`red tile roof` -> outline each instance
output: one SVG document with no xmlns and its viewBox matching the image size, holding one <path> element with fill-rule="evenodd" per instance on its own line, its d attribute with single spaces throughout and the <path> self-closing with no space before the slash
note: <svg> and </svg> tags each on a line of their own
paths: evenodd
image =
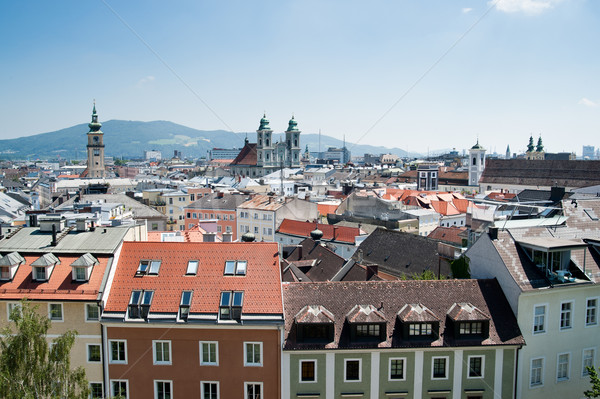
<svg viewBox="0 0 600 399">
<path fill-rule="evenodd" d="M 277 243 L 258 242 L 246 243 L 221 243 L 125 242 L 119 260 L 105 308 L 106 312 L 126 312 L 132 290 L 154 290 L 154 295 L 150 309 L 151 314 L 157 312 L 176 313 L 179 309 L 182 290 L 193 290 L 190 313 L 218 314 L 220 294 L 223 291 L 244 291 L 243 314 L 279 314 L 283 313 L 278 247 Z M 247 274 L 243 276 L 223 276 L 225 260 L 248 260 Z M 158 275 L 135 276 L 141 259 L 162 261 Z M 193 276 L 185 276 L 188 260 L 199 260 L 198 273 Z"/>
<path fill-rule="evenodd" d="M 235 159 L 231 163 L 230 165 L 248 165 L 253 166 L 257 165 L 257 158 L 256 143 L 246 143 L 245 145 Z"/>
<path fill-rule="evenodd" d="M 26 297 L 31 300 L 70 300 L 93 301 L 97 300 L 103 277 L 110 257 L 96 257 L 99 263 L 93 267 L 89 282 L 73 282 L 71 264 L 81 256 L 57 256 L 61 263 L 55 266 L 48 282 L 41 282 L 33 281 L 31 263 L 37 260 L 40 256 L 24 256 L 26 262 L 20 265 L 12 281 L 6 282 L 0 282 L 0 298 L 4 300 L 11 299 L 18 300 Z"/>
<path fill-rule="evenodd" d="M 317 228 L 323 232 L 323 239 L 354 244 L 356 236 L 363 235 L 366 233 L 358 228 L 342 226 L 337 226 L 325 224 L 316 224 L 312 222 L 307 222 L 288 219 L 284 219 L 281 224 L 277 232 L 283 234 L 287 234 L 302 237 L 310 237 L 310 232 Z"/>
<path fill-rule="evenodd" d="M 428 235 L 428 239 L 429 238 L 441 241 L 449 242 L 457 244 L 462 244 L 462 238 L 459 233 L 466 231 L 466 227 L 446 227 L 438 226 Z"/>
</svg>

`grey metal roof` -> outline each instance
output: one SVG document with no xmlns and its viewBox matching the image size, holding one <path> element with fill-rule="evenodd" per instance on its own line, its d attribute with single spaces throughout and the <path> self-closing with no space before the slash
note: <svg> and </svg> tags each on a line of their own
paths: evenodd
<svg viewBox="0 0 600 399">
<path fill-rule="evenodd" d="M 88 194 L 82 196 L 81 202 L 105 201 L 107 203 L 120 203 L 131 209 L 135 219 L 159 218 L 166 219 L 166 216 L 156 210 L 133 199 L 124 194 Z M 71 208 L 76 197 L 73 197 L 56 208 L 59 209 Z"/>
</svg>

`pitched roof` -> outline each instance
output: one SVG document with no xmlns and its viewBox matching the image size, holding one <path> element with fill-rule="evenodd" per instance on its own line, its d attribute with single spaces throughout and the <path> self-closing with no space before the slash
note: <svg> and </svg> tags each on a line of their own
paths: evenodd
<svg viewBox="0 0 600 399">
<path fill-rule="evenodd" d="M 366 234 L 358 228 L 352 227 L 348 227 L 310 222 L 300 221 L 289 219 L 284 219 L 277 230 L 278 233 L 283 234 L 292 235 L 300 237 L 309 237 L 311 232 L 316 229 L 322 230 L 323 234 L 322 240 L 342 242 L 351 244 L 355 244 L 355 237 Z"/>
<path fill-rule="evenodd" d="M 237 207 L 243 209 L 266 210 L 271 211 L 275 211 L 283 206 L 285 203 L 278 198 L 273 196 L 263 195 L 257 195 L 252 198 L 244 202 Z"/>
<path fill-rule="evenodd" d="M 468 229 L 465 227 L 458 227 L 454 226 L 450 227 L 446 227 L 438 226 L 428 235 L 428 238 L 445 242 L 461 245 L 463 239 L 460 234 L 465 232 Z"/>
<path fill-rule="evenodd" d="M 299 277 L 302 277 L 302 281 L 327 281 L 332 279 L 339 271 L 345 263 L 344 259 L 331 250 L 310 238 L 306 238 L 293 250 L 290 253 L 286 258 L 287 264 L 282 264 L 283 281 L 299 281 Z M 316 260 L 308 264 L 299 262 L 299 261 Z M 296 271 L 301 271 L 301 275 Z"/>
<path fill-rule="evenodd" d="M 190 314 L 210 315 L 213 323 L 218 315 L 220 295 L 222 291 L 244 291 L 242 321 L 245 315 L 270 315 L 282 313 L 278 247 L 277 243 L 257 242 L 243 243 L 125 242 L 119 260 L 112 285 L 105 308 L 108 313 L 125 313 L 133 290 L 153 290 L 154 294 L 149 314 L 178 314 L 182 291 L 187 290 L 193 291 L 190 309 Z M 226 260 L 244 260 L 248 261 L 246 276 L 224 276 L 224 269 Z M 159 260 L 161 263 L 158 275 L 135 276 L 141 260 Z M 185 275 L 189 260 L 199 260 L 198 272 L 194 275 Z"/>
<path fill-rule="evenodd" d="M 523 345 L 524 341 L 516 320 L 496 279 L 488 280 L 394 281 L 358 282 L 283 283 L 283 295 L 285 307 L 285 350 L 320 349 L 334 349 L 410 347 L 445 347 L 512 345 Z M 296 341 L 295 316 L 308 305 L 320 306 L 330 311 L 335 320 L 333 341 L 326 343 L 304 343 Z M 455 338 L 452 326 L 448 326 L 446 315 L 454 303 L 469 303 L 490 317 L 488 338 Z M 382 342 L 367 341 L 352 341 L 350 331 L 346 324 L 346 317 L 358 305 L 368 305 L 377 310 L 377 317 L 381 316 L 386 325 L 385 338 Z M 413 340 L 407 339 L 401 335 L 402 326 L 398 319 L 398 314 L 406 309 L 407 304 L 420 304 L 428 309 L 427 317 L 440 322 L 440 335 L 433 340 Z M 415 317 L 404 315 L 406 320 L 411 321 Z"/>
<path fill-rule="evenodd" d="M 235 211 L 238 206 L 249 199 L 248 195 L 223 193 L 212 193 L 207 195 L 206 195 L 186 206 L 185 209 L 203 209 L 224 210 Z"/>
<path fill-rule="evenodd" d="M 236 157 L 231 163 L 230 165 L 257 166 L 257 158 L 256 143 L 245 143 L 244 147 L 242 148 L 240 152 Z"/>
</svg>

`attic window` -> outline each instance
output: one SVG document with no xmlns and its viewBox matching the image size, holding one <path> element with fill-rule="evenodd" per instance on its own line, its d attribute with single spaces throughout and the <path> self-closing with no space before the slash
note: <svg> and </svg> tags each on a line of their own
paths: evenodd
<svg viewBox="0 0 600 399">
<path fill-rule="evenodd" d="M 180 310 L 179 315 L 180 319 L 185 320 L 189 319 L 188 318 L 191 303 L 192 295 L 193 291 L 183 291 L 182 293 L 180 305 Z"/>
<path fill-rule="evenodd" d="M 483 323 L 481 322 L 460 322 L 459 327 L 459 333 L 462 335 L 473 335 L 482 334 L 483 330 Z"/>
<path fill-rule="evenodd" d="M 135 319 L 138 318 L 142 318 L 147 319 L 153 296 L 154 291 L 138 290 L 133 290 L 130 298 L 129 307 L 129 318 Z"/>
<path fill-rule="evenodd" d="M 245 260 L 230 261 L 232 260 L 225 262 L 225 266 L 224 275 L 246 275 L 247 267 L 247 261 Z"/>
<path fill-rule="evenodd" d="M 235 291 L 223 291 L 221 293 L 219 313 L 219 318 L 222 320 L 227 320 L 231 319 L 236 320 L 240 320 L 242 311 L 243 301 L 243 292 Z"/>
<path fill-rule="evenodd" d="M 48 253 L 43 255 L 31 264 L 32 268 L 32 276 L 34 280 L 39 281 L 48 281 L 56 264 L 60 264 L 59 258 L 50 253 Z"/>
<path fill-rule="evenodd" d="M 16 252 L 0 257 L 0 280 L 5 281 L 9 281 L 13 279 L 16 273 L 18 268 L 21 264 L 25 263 L 25 259 L 21 255 Z"/>
<path fill-rule="evenodd" d="M 412 336 L 431 336 L 433 333 L 433 327 L 432 323 L 413 323 L 409 324 L 409 335 Z"/>
<path fill-rule="evenodd" d="M 141 275 L 157 275 L 161 264 L 161 260 L 140 260 L 137 271 L 136 270 L 136 275 L 140 276 Z"/>
<path fill-rule="evenodd" d="M 71 264 L 72 272 L 72 278 L 74 281 L 81 282 L 89 281 L 92 272 L 93 266 L 98 263 L 97 259 L 90 254 L 91 253 L 86 253 L 80 257 L 75 261 Z"/>
<path fill-rule="evenodd" d="M 189 260 L 188 263 L 186 273 L 186 275 L 196 275 L 198 269 L 199 261 L 197 260 Z"/>
</svg>

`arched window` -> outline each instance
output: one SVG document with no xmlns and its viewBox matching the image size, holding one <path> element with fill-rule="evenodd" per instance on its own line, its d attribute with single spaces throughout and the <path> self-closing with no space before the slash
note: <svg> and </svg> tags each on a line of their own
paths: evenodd
<svg viewBox="0 0 600 399">
<path fill-rule="evenodd" d="M 473 157 L 472 160 L 472 165 L 475 166 L 476 164 L 476 157 Z"/>
</svg>

